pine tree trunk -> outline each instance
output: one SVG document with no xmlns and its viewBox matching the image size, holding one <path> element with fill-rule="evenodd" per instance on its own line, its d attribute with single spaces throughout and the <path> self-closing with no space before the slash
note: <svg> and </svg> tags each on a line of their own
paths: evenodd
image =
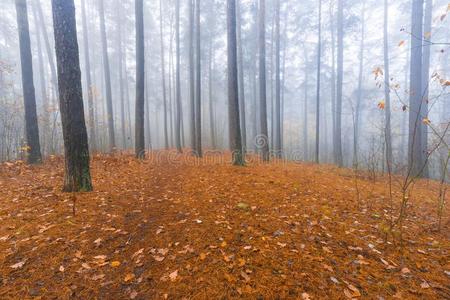
<svg viewBox="0 0 450 300">
<path fill-rule="evenodd" d="M 383 40 L 384 46 L 384 81 L 385 103 L 385 129 L 386 157 L 386 161 L 389 172 L 391 171 L 393 160 L 392 146 L 391 133 L 391 108 L 390 85 L 390 73 L 389 60 L 388 29 L 388 0 L 384 0 L 384 36 Z"/>
<path fill-rule="evenodd" d="M 341 167 L 343 166 L 342 145 L 342 130 L 341 126 L 342 122 L 342 101 L 343 79 L 343 50 L 344 52 L 343 39 L 344 34 L 343 27 L 343 0 L 338 0 L 338 8 L 337 41 L 337 86 L 336 109 L 336 146 L 336 163 Z"/>
<path fill-rule="evenodd" d="M 413 0 L 412 3 L 411 42 L 410 76 L 410 87 L 409 91 L 410 97 L 409 102 L 409 132 L 408 163 L 409 175 L 413 176 L 413 177 L 422 175 L 424 164 L 424 155 L 422 145 L 422 136 L 423 134 L 422 121 L 424 117 L 422 114 L 423 110 L 422 85 L 422 55 L 423 19 L 423 6 L 424 0 Z"/>
<path fill-rule="evenodd" d="M 240 117 L 240 122 L 242 139 L 243 151 L 246 151 L 247 138 L 246 129 L 246 109 L 244 77 L 244 67 L 243 60 L 244 62 L 243 51 L 243 45 L 241 29 L 241 5 L 240 0 L 236 0 L 236 18 L 237 34 L 238 56 L 238 77 L 239 95 Z"/>
<path fill-rule="evenodd" d="M 92 190 L 89 162 L 89 149 L 84 114 L 81 79 L 75 15 L 75 8 L 73 0 L 52 0 L 53 21 L 56 53 L 56 58 L 58 69 L 59 102 L 61 114 L 62 127 L 64 143 L 65 161 L 64 192 L 88 191 Z"/>
<path fill-rule="evenodd" d="M 33 72 L 31 48 L 30 44 L 29 25 L 28 21 L 26 0 L 15 0 L 19 38 L 21 69 L 23 94 L 25 115 L 25 129 L 27 145 L 27 162 L 30 164 L 40 163 L 42 160 L 40 147 L 39 134 L 36 106 L 35 91 L 33 80 Z"/>
<path fill-rule="evenodd" d="M 175 131 L 175 141 L 177 150 L 180 154 L 182 152 L 181 143 L 181 99 L 180 64 L 180 0 L 176 0 L 176 84 L 176 93 L 175 97 L 176 101 L 176 115 L 175 122 L 176 120 Z"/>
<path fill-rule="evenodd" d="M 236 19 L 236 0 L 227 0 L 227 33 L 228 73 L 228 102 L 229 124 L 230 146 L 232 153 L 232 160 L 233 165 L 244 165 L 244 156 L 242 150 L 242 145 L 240 125 L 239 106 L 238 76 L 237 55 Z"/>
<path fill-rule="evenodd" d="M 280 50 L 280 0 L 276 0 L 275 5 L 276 6 L 275 11 L 275 113 L 274 140 L 274 150 L 276 158 L 281 158 L 282 153 L 281 144 L 281 78 L 280 71 L 281 67 Z"/>
<path fill-rule="evenodd" d="M 81 3 L 82 21 L 83 37 L 83 41 L 85 61 L 85 66 L 86 86 L 88 94 L 88 114 L 89 118 L 88 122 L 91 151 L 95 151 L 97 147 L 96 146 L 95 124 L 94 113 L 93 95 L 92 88 L 93 88 L 91 79 L 90 62 L 89 42 L 88 37 L 88 30 L 85 4 L 85 0 L 82 0 Z"/>
<path fill-rule="evenodd" d="M 111 82 L 110 75 L 110 67 L 108 53 L 108 48 L 106 36 L 105 20 L 104 7 L 104 0 L 99 0 L 100 29 L 102 46 L 102 52 L 104 72 L 105 87 L 106 95 L 107 117 L 108 128 L 109 144 L 109 151 L 111 152 L 115 150 L 116 145 L 115 141 L 114 120 L 112 98 Z"/>
<path fill-rule="evenodd" d="M 362 23 L 360 44 L 359 57 L 359 70 L 358 81 L 357 100 L 355 112 L 354 127 L 353 152 L 353 160 L 354 166 L 357 166 L 359 160 L 358 157 L 358 149 L 360 130 L 360 120 L 362 97 L 363 70 L 364 62 L 364 53 L 365 31 L 365 4 L 363 4 L 362 15 Z"/>
<path fill-rule="evenodd" d="M 144 123 L 145 97 L 144 93 L 145 85 L 145 58 L 144 35 L 143 5 L 143 0 L 135 0 L 136 36 L 136 96 L 135 119 L 135 152 L 136 158 L 143 159 L 145 156 L 145 142 Z"/>
<path fill-rule="evenodd" d="M 165 63 L 165 49 L 164 44 L 163 21 L 163 10 L 162 1 L 164 0 L 160 0 L 160 32 L 161 54 L 161 70 L 162 90 L 163 102 L 164 130 L 164 144 L 166 151 L 169 147 L 168 135 L 167 112 L 166 86 Z"/>
<path fill-rule="evenodd" d="M 259 46 L 259 79 L 260 113 L 260 134 L 257 138 L 255 142 L 261 150 L 262 158 L 263 161 L 266 162 L 270 159 L 268 139 L 267 113 L 266 88 L 266 64 L 265 25 L 265 0 L 259 0 L 259 32 L 258 36 Z"/>
<path fill-rule="evenodd" d="M 200 0 L 195 0 L 196 20 L 196 55 L 196 92 L 195 94 L 196 98 L 195 109 L 195 118 L 196 140 L 196 146 L 197 148 L 195 153 L 198 157 L 202 157 L 202 147 L 201 124 L 201 79 L 202 81 L 201 72 L 201 37 L 200 14 Z"/>
<path fill-rule="evenodd" d="M 319 4 L 318 25 L 318 33 L 317 56 L 317 73 L 316 96 L 316 133 L 315 140 L 316 144 L 315 151 L 315 162 L 319 164 L 320 144 L 320 86 L 321 82 L 320 78 L 321 72 L 321 51 L 322 47 L 321 42 L 321 20 L 322 4 L 322 0 L 319 0 Z"/>
</svg>

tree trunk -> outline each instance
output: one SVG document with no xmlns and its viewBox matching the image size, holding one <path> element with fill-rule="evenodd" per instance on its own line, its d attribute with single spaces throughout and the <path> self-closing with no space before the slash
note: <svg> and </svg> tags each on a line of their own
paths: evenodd
<svg viewBox="0 0 450 300">
<path fill-rule="evenodd" d="M 116 145 L 115 141 L 114 122 L 111 85 L 109 57 L 108 56 L 105 23 L 104 4 L 104 0 L 99 0 L 100 29 L 102 45 L 102 52 L 104 72 L 105 85 L 106 95 L 107 117 L 108 128 L 109 140 L 109 151 L 111 152 L 115 150 Z"/>
<path fill-rule="evenodd" d="M 195 118 L 196 140 L 196 149 L 195 153 L 198 157 L 202 157 L 202 150 L 201 127 L 201 78 L 202 80 L 201 73 L 201 38 L 200 15 L 200 0 L 195 0 L 196 20 L 196 55 L 196 89 Z"/>
<path fill-rule="evenodd" d="M 428 116 L 429 90 L 430 74 L 430 65 L 431 47 L 430 42 L 432 27 L 432 18 L 433 0 L 426 0 L 425 8 L 424 21 L 424 29 L 423 34 L 424 38 L 422 68 L 422 90 L 421 95 L 423 96 L 422 105 L 423 116 L 424 118 Z M 422 148 L 427 154 L 428 148 L 428 126 L 422 126 L 423 129 L 422 134 Z M 429 177 L 429 170 L 427 161 L 424 161 L 425 164 L 423 172 L 423 177 Z"/>
<path fill-rule="evenodd" d="M 162 87 L 163 105 L 164 115 L 163 113 L 164 119 L 164 143 L 166 151 L 169 147 L 168 136 L 167 111 L 166 87 L 165 68 L 165 49 L 164 44 L 163 21 L 163 10 L 162 1 L 164 0 L 160 0 L 160 31 L 161 53 L 161 71 Z"/>
<path fill-rule="evenodd" d="M 422 123 L 423 116 L 422 79 L 422 53 L 423 21 L 423 6 L 424 0 L 413 0 L 412 5 L 411 40 L 410 78 L 410 85 L 409 92 L 410 96 L 409 101 L 409 126 L 408 169 L 409 170 L 408 175 L 413 176 L 413 177 L 422 175 L 424 164 L 424 153 L 422 145 L 423 126 Z"/>
<path fill-rule="evenodd" d="M 94 109 L 92 87 L 91 75 L 90 66 L 90 54 L 89 49 L 88 30 L 85 4 L 85 0 L 82 0 L 81 3 L 82 21 L 83 35 L 83 41 L 85 61 L 85 68 L 86 84 L 88 95 L 88 109 L 89 113 L 88 114 L 89 118 L 88 122 L 91 151 L 95 151 L 97 147 L 96 146 L 95 124 L 94 113 Z"/>
<path fill-rule="evenodd" d="M 391 109 L 390 86 L 390 75 L 389 60 L 388 29 L 388 0 L 384 0 L 384 63 L 384 70 L 385 68 L 384 77 L 385 106 L 385 129 L 386 157 L 386 161 L 389 172 L 391 171 L 393 160 L 391 134 Z"/>
<path fill-rule="evenodd" d="M 276 158 L 281 158 L 282 153 L 281 144 L 281 78 L 280 71 L 281 67 L 280 50 L 280 0 L 276 0 L 275 5 L 276 6 L 275 11 L 275 71 L 275 113 L 274 140 L 274 150 Z"/>
<path fill-rule="evenodd" d="M 227 0 L 227 38 L 228 68 L 228 102 L 229 124 L 230 146 L 232 153 L 232 160 L 233 165 L 244 165 L 244 157 L 242 149 L 242 145 L 240 125 L 239 107 L 238 84 L 237 48 L 236 25 L 236 0 Z"/>
<path fill-rule="evenodd" d="M 89 163 L 89 151 L 87 134 L 84 115 L 81 79 L 75 15 L 75 8 L 73 0 L 52 0 L 53 21 L 57 64 L 58 68 L 59 102 L 60 107 L 65 154 L 65 169 L 64 186 L 63 190 L 66 192 L 91 191 L 92 187 Z"/>
<path fill-rule="evenodd" d="M 213 36 L 212 34 L 210 38 L 209 59 L 209 113 L 210 127 L 211 143 L 212 149 L 216 149 L 217 145 L 216 140 L 215 123 L 214 112 L 213 88 L 213 71 L 214 57 L 213 40 Z"/>
<path fill-rule="evenodd" d="M 176 119 L 175 134 L 175 141 L 177 150 L 180 154 L 182 152 L 181 143 L 181 89 L 180 84 L 181 86 L 180 79 L 180 0 L 176 0 L 176 97 L 175 95 L 176 101 L 176 116 L 175 121 Z"/>
<path fill-rule="evenodd" d="M 122 13 L 123 11 L 120 0 L 116 2 L 117 4 L 117 54 L 118 76 L 119 86 L 120 106 L 121 124 L 122 146 L 123 149 L 126 149 L 126 142 L 125 109 L 125 101 L 124 90 L 123 75 L 122 40 Z"/>
<path fill-rule="evenodd" d="M 35 90 L 33 80 L 33 72 L 31 48 L 30 44 L 29 25 L 28 21 L 26 0 L 15 0 L 19 40 L 20 52 L 22 83 L 24 104 L 25 116 L 25 127 L 27 146 L 27 162 L 30 164 L 40 163 L 42 160 L 40 146 L 38 125 L 36 107 Z"/>
<path fill-rule="evenodd" d="M 267 115 L 266 92 L 266 56 L 265 33 L 265 0 L 260 0 L 259 5 L 259 32 L 258 36 L 259 44 L 259 76 L 260 110 L 260 134 L 257 138 L 255 142 L 261 150 L 262 160 L 265 162 L 269 161 L 270 156 L 269 151 L 268 136 Z"/>
<path fill-rule="evenodd" d="M 309 160 L 308 137 L 308 81 L 309 77 L 308 68 L 308 58 L 307 54 L 306 45 L 304 45 L 304 74 L 305 78 L 304 83 L 304 105 L 303 114 L 304 112 L 303 121 L 303 142 L 304 152 L 303 150 L 304 161 L 308 161 Z"/>
<path fill-rule="evenodd" d="M 353 152 L 353 161 L 355 168 L 358 163 L 358 149 L 360 129 L 360 116 L 361 112 L 362 92 L 363 75 L 364 57 L 365 28 L 365 5 L 363 2 L 362 15 L 362 23 L 360 44 L 359 59 L 359 69 L 358 82 L 357 99 L 355 115 L 354 124 L 354 129 Z"/>
<path fill-rule="evenodd" d="M 247 138 L 246 129 L 246 105 L 245 96 L 244 73 L 244 66 L 243 62 L 244 58 L 243 51 L 243 45 L 241 29 L 241 17 L 242 19 L 241 12 L 241 5 L 240 0 L 236 0 L 236 18 L 237 34 L 238 56 L 238 79 L 239 95 L 240 121 L 242 140 L 243 151 L 246 151 Z"/>
<path fill-rule="evenodd" d="M 316 90 L 316 133 L 315 140 L 316 144 L 315 151 L 315 162 L 319 164 L 320 142 L 320 88 L 321 80 L 320 82 L 321 68 L 321 31 L 321 20 L 322 4 L 322 0 L 319 0 L 319 4 L 318 27 L 318 33 L 317 56 L 317 76 L 316 81 L 317 79 Z"/>
<path fill-rule="evenodd" d="M 189 109 L 190 115 L 190 127 L 191 147 L 193 152 L 195 152 L 197 148 L 196 145 L 195 112 L 195 79 L 194 72 L 195 74 L 194 63 L 194 45 L 193 47 L 194 39 L 194 9 L 193 0 L 189 0 L 189 7 L 188 5 L 189 12 L 189 17 L 188 46 L 188 52 L 189 60 L 188 64 L 189 76 L 189 95 L 190 111 Z"/>
<path fill-rule="evenodd" d="M 135 20 L 136 30 L 136 96 L 135 119 L 135 152 L 136 158 L 143 159 L 145 156 L 145 144 L 144 121 L 145 97 L 144 91 L 145 87 L 145 58 L 144 35 L 143 5 L 143 0 L 135 0 L 135 14 L 136 22 Z"/>
<path fill-rule="evenodd" d="M 40 136 L 42 140 L 42 149 L 45 157 L 45 149 L 49 149 L 47 137 L 50 129 L 49 122 L 49 106 L 47 93 L 46 86 L 46 71 L 44 65 L 43 53 L 42 49 L 41 38 L 41 31 L 38 25 L 37 12 L 34 2 L 33 1 L 32 9 L 34 22 L 36 33 L 37 46 L 38 54 L 39 74 L 40 82 L 40 88 L 43 113 L 43 127 Z"/>
<path fill-rule="evenodd" d="M 331 106 L 332 128 L 332 141 L 333 157 L 335 164 L 337 161 L 337 149 L 336 145 L 337 145 L 336 139 L 337 135 L 336 128 L 336 68 L 335 59 L 336 61 L 335 48 L 336 45 L 335 40 L 335 22 L 333 1 L 330 1 L 330 22 L 331 44 L 331 81 L 330 85 L 331 95 Z"/>
<path fill-rule="evenodd" d="M 344 34 L 343 27 L 343 0 L 338 0 L 338 15 L 337 38 L 337 88 L 336 111 L 336 150 L 336 157 L 338 166 L 343 167 L 342 144 L 342 130 L 341 126 L 342 122 L 342 101 L 343 79 L 343 38 Z"/>
</svg>

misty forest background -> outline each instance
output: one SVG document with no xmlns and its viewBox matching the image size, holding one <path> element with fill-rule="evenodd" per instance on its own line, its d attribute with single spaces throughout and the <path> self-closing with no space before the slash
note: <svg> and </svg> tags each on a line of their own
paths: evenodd
<svg viewBox="0 0 450 300">
<path fill-rule="evenodd" d="M 450 32 L 448 13 L 450 7 L 447 0 L 398 0 L 394 1 L 328 0 L 270 0 L 265 2 L 264 35 L 266 79 L 268 145 L 273 155 L 291 159 L 360 167 L 375 171 L 387 171 L 388 166 L 396 173 L 406 172 L 412 137 L 411 132 L 421 132 L 421 144 L 413 145 L 428 167 L 423 174 L 440 178 L 446 166 L 448 136 L 447 131 L 450 118 L 450 94 L 448 89 L 450 74 L 449 54 Z M 207 149 L 229 149 L 229 135 L 227 65 L 227 4 L 225 0 L 144 0 L 145 88 L 145 148 L 149 150 L 182 148 Z M 136 42 L 134 1 L 106 0 L 75 0 L 76 18 L 86 124 L 91 152 L 108 152 L 135 148 Z M 32 78 L 35 87 L 41 151 L 44 157 L 64 153 L 59 106 L 51 1 L 29 0 L 27 4 L 33 68 Z M 4 0 L 0 7 L 0 161 L 24 159 L 28 146 L 26 141 L 19 44 L 15 2 L 11 0 Z M 237 27 L 237 49 L 240 119 L 243 148 L 249 153 L 260 152 L 261 120 L 261 35 L 260 0 L 236 0 Z M 411 32 L 412 20 L 421 26 L 421 38 Z M 411 109 L 411 100 L 420 106 L 420 114 Z M 417 19 L 417 3 L 422 6 L 422 18 Z M 418 81 L 411 72 L 418 68 L 421 76 Z M 177 62 L 177 46 L 179 46 L 179 69 Z"/>
</svg>

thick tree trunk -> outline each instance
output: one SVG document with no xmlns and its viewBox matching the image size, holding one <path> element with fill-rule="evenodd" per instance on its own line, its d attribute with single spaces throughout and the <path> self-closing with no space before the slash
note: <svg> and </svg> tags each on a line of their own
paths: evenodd
<svg viewBox="0 0 450 300">
<path fill-rule="evenodd" d="M 229 124 L 230 146 L 232 153 L 232 160 L 233 165 L 244 165 L 244 157 L 242 149 L 241 131 L 240 128 L 238 80 L 237 51 L 236 22 L 236 0 L 227 0 L 227 34 L 228 72 L 228 102 Z"/>
<path fill-rule="evenodd" d="M 82 0 L 81 3 L 82 20 L 83 36 L 83 41 L 85 61 L 85 70 L 86 84 L 88 95 L 88 109 L 89 113 L 88 114 L 89 118 L 88 122 L 91 151 L 95 151 L 97 147 L 96 146 L 95 124 L 94 111 L 93 96 L 90 66 L 90 56 L 88 34 L 88 30 L 85 4 L 85 0 Z"/>
<path fill-rule="evenodd" d="M 29 25 L 28 21 L 26 0 L 15 0 L 16 9 L 20 51 L 21 69 L 23 94 L 25 115 L 25 129 L 27 145 L 27 162 L 30 164 L 40 163 L 42 160 L 40 147 L 39 134 L 36 106 L 35 91 L 33 80 L 33 72 L 31 48 L 30 44 Z"/>
<path fill-rule="evenodd" d="M 135 20 L 136 30 L 136 96 L 135 119 L 135 152 L 136 158 L 143 159 L 145 156 L 145 143 L 144 122 L 145 96 L 144 92 L 145 86 L 145 58 L 144 35 L 143 3 L 143 0 L 135 0 L 135 14 L 136 22 Z"/>
<path fill-rule="evenodd" d="M 262 160 L 266 162 L 270 159 L 269 147 L 267 119 L 266 86 L 266 64 L 265 25 L 265 0 L 259 0 L 259 32 L 258 36 L 259 46 L 259 85 L 260 107 L 260 133 L 255 142 L 261 150 Z"/>
<path fill-rule="evenodd" d="M 68 192 L 87 191 L 91 191 L 92 187 L 89 163 L 89 151 L 87 134 L 84 115 L 80 67 L 75 15 L 75 8 L 73 0 L 52 0 L 53 21 L 57 64 L 58 68 L 59 101 L 64 142 L 65 164 L 64 191 Z"/>
<path fill-rule="evenodd" d="M 107 117 L 108 128 L 109 142 L 109 151 L 111 152 L 115 150 L 116 145 L 115 141 L 114 120 L 112 98 L 111 82 L 110 75 L 110 67 L 108 54 L 108 50 L 106 35 L 105 23 L 104 4 L 104 0 L 99 0 L 100 29 L 101 38 L 102 44 L 102 52 L 104 72 L 105 87 L 106 95 Z"/>
</svg>

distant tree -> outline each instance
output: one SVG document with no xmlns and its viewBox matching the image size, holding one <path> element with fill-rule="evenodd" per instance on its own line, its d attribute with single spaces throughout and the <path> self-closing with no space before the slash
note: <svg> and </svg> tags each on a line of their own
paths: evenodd
<svg viewBox="0 0 450 300">
<path fill-rule="evenodd" d="M 227 61 L 228 75 L 228 102 L 229 124 L 230 146 L 232 153 L 232 160 L 233 165 L 244 165 L 244 157 L 242 149 L 242 142 L 240 126 L 239 107 L 238 77 L 237 54 L 236 20 L 236 0 L 227 0 L 227 49 L 228 57 Z"/>
<path fill-rule="evenodd" d="M 195 95 L 196 99 L 195 108 L 195 119 L 196 141 L 196 146 L 195 153 L 198 157 L 202 157 L 202 152 L 201 119 L 201 92 L 202 94 L 201 86 L 202 88 L 201 82 L 202 78 L 201 73 L 201 39 L 200 6 L 200 0 L 195 0 L 195 9 L 196 23 L 195 27 L 196 31 L 196 75 L 196 90 Z"/>
<path fill-rule="evenodd" d="M 121 0 L 116 0 L 117 14 L 117 40 L 116 38 L 117 44 L 117 62 L 118 72 L 117 72 L 119 84 L 120 111 L 121 130 L 122 142 L 122 149 L 126 149 L 127 145 L 126 123 L 125 112 L 126 112 L 125 107 L 125 95 L 123 73 L 123 62 L 122 29 L 123 17 L 122 19 L 123 10 Z"/>
<path fill-rule="evenodd" d="M 337 87 L 336 110 L 336 141 L 336 155 L 335 159 L 338 166 L 343 166 L 342 145 L 342 110 L 343 70 L 343 53 L 344 49 L 343 40 L 344 35 L 343 26 L 344 21 L 343 10 L 343 0 L 338 0 L 337 39 Z"/>
<path fill-rule="evenodd" d="M 163 3 L 162 5 L 163 0 L 160 0 L 159 7 L 160 5 L 160 32 L 161 54 L 161 69 L 162 89 L 163 103 L 164 131 L 164 145 L 165 149 L 169 148 L 168 134 L 167 113 L 167 105 L 166 86 L 165 63 L 165 50 L 164 43 L 163 20 Z"/>
<path fill-rule="evenodd" d="M 80 67 L 75 15 L 75 8 L 73 0 L 52 0 L 53 21 L 57 66 L 58 70 L 59 102 L 61 114 L 62 128 L 64 143 L 65 162 L 64 191 L 67 192 L 88 191 L 92 190 L 89 162 L 89 151 L 87 134 L 84 116 Z"/>
<path fill-rule="evenodd" d="M 280 71 L 281 67 L 280 50 L 280 0 L 276 0 L 275 3 L 275 112 L 274 140 L 274 152 L 277 158 L 281 158 L 281 138 L 282 134 L 281 129 L 281 76 Z"/>
<path fill-rule="evenodd" d="M 322 47 L 321 40 L 321 34 L 322 26 L 321 22 L 322 4 L 322 0 L 319 0 L 318 19 L 318 32 L 317 55 L 317 76 L 316 81 L 317 79 L 316 90 L 316 129 L 315 127 L 316 132 L 315 141 L 316 145 L 315 150 L 315 162 L 319 164 L 320 144 L 320 97 L 321 75 L 321 52 Z"/>
<path fill-rule="evenodd" d="M 241 8 L 241 0 L 236 0 L 236 18 L 237 34 L 238 56 L 238 75 L 239 97 L 240 121 L 243 149 L 245 153 L 246 149 L 246 141 L 247 137 L 246 132 L 246 110 L 245 112 L 246 104 L 245 96 L 244 73 L 244 62 L 243 64 L 244 58 L 243 49 L 242 30 L 242 26 L 241 21 L 242 23 Z"/>
<path fill-rule="evenodd" d="M 178 152 L 182 152 L 181 141 L 181 89 L 180 66 L 180 0 L 176 0 L 176 34 L 175 32 L 176 38 L 176 81 L 175 86 L 176 92 L 175 96 L 176 104 L 176 115 L 175 122 L 176 120 L 175 131 L 175 141 Z"/>
<path fill-rule="evenodd" d="M 189 94 L 190 112 L 189 110 L 190 116 L 190 125 L 191 147 L 194 153 L 196 149 L 196 142 L 195 113 L 195 79 L 194 72 L 195 74 L 194 63 L 194 9 L 193 0 L 188 0 L 189 4 L 188 5 L 189 13 L 188 46 L 188 52 L 189 60 L 188 64 L 189 78 Z"/>
<path fill-rule="evenodd" d="M 356 104 L 356 108 L 354 114 L 355 114 L 354 119 L 354 128 L 353 151 L 353 163 L 356 168 L 359 160 L 358 157 L 358 150 L 360 131 L 360 120 L 362 101 L 363 93 L 362 89 L 363 79 L 364 59 L 365 37 L 365 5 L 364 1 L 362 5 L 361 24 L 361 33 L 359 51 L 359 66 L 358 83 Z"/>
<path fill-rule="evenodd" d="M 423 19 L 423 8 L 424 0 L 412 0 L 411 27 L 411 57 L 410 62 L 409 115 L 409 132 L 408 163 L 409 175 L 414 176 L 421 176 L 423 169 L 425 160 L 424 158 L 423 137 L 423 126 L 422 121 L 425 115 L 424 112 L 425 106 L 423 105 L 422 88 L 422 57 Z"/>
<path fill-rule="evenodd" d="M 144 121 L 145 97 L 144 93 L 145 85 L 145 64 L 144 31 L 143 6 L 143 0 L 135 0 L 135 10 L 136 42 L 136 97 L 135 118 L 136 122 L 135 129 L 135 154 L 137 158 L 142 159 L 145 157 L 145 144 Z"/>
<path fill-rule="evenodd" d="M 85 61 L 85 72 L 86 84 L 88 95 L 88 112 L 89 120 L 88 124 L 89 128 L 89 133 L 91 150 L 95 150 L 97 141 L 96 142 L 95 127 L 94 110 L 92 85 L 90 65 L 90 56 L 88 34 L 87 18 L 86 15 L 85 0 L 82 0 L 81 3 L 82 25 L 83 31 L 83 45 Z"/>
<path fill-rule="evenodd" d="M 105 21 L 104 4 L 104 0 L 99 0 L 100 29 L 101 38 L 104 75 L 106 95 L 107 117 L 108 126 L 109 142 L 109 152 L 114 151 L 116 145 L 115 141 L 114 120 L 112 98 L 111 84 L 110 73 L 110 66 L 109 61 L 107 40 L 106 36 Z"/>
<path fill-rule="evenodd" d="M 265 0 L 259 0 L 259 29 L 258 33 L 259 55 L 259 85 L 260 107 L 259 106 L 260 114 L 260 134 L 258 139 L 254 142 L 258 144 L 261 149 L 262 161 L 269 161 L 270 157 L 269 151 L 269 147 L 267 119 L 266 86 L 266 61 L 265 20 Z"/>
<path fill-rule="evenodd" d="M 386 160 L 389 171 L 392 166 L 393 155 L 392 152 L 391 127 L 391 108 L 390 85 L 390 76 L 389 55 L 388 32 L 388 17 L 389 11 L 388 4 L 388 0 L 384 0 L 384 32 L 383 36 L 384 52 L 384 81 L 385 103 L 385 132 L 386 154 Z"/>
<path fill-rule="evenodd" d="M 25 129 L 27 145 L 27 162 L 30 164 L 40 163 L 42 160 L 40 147 L 39 134 L 36 106 L 35 91 L 33 80 L 33 73 L 32 58 L 30 42 L 29 27 L 27 11 L 27 5 L 26 0 L 16 0 L 15 3 L 16 7 L 20 52 L 22 82 L 25 116 Z"/>
</svg>

